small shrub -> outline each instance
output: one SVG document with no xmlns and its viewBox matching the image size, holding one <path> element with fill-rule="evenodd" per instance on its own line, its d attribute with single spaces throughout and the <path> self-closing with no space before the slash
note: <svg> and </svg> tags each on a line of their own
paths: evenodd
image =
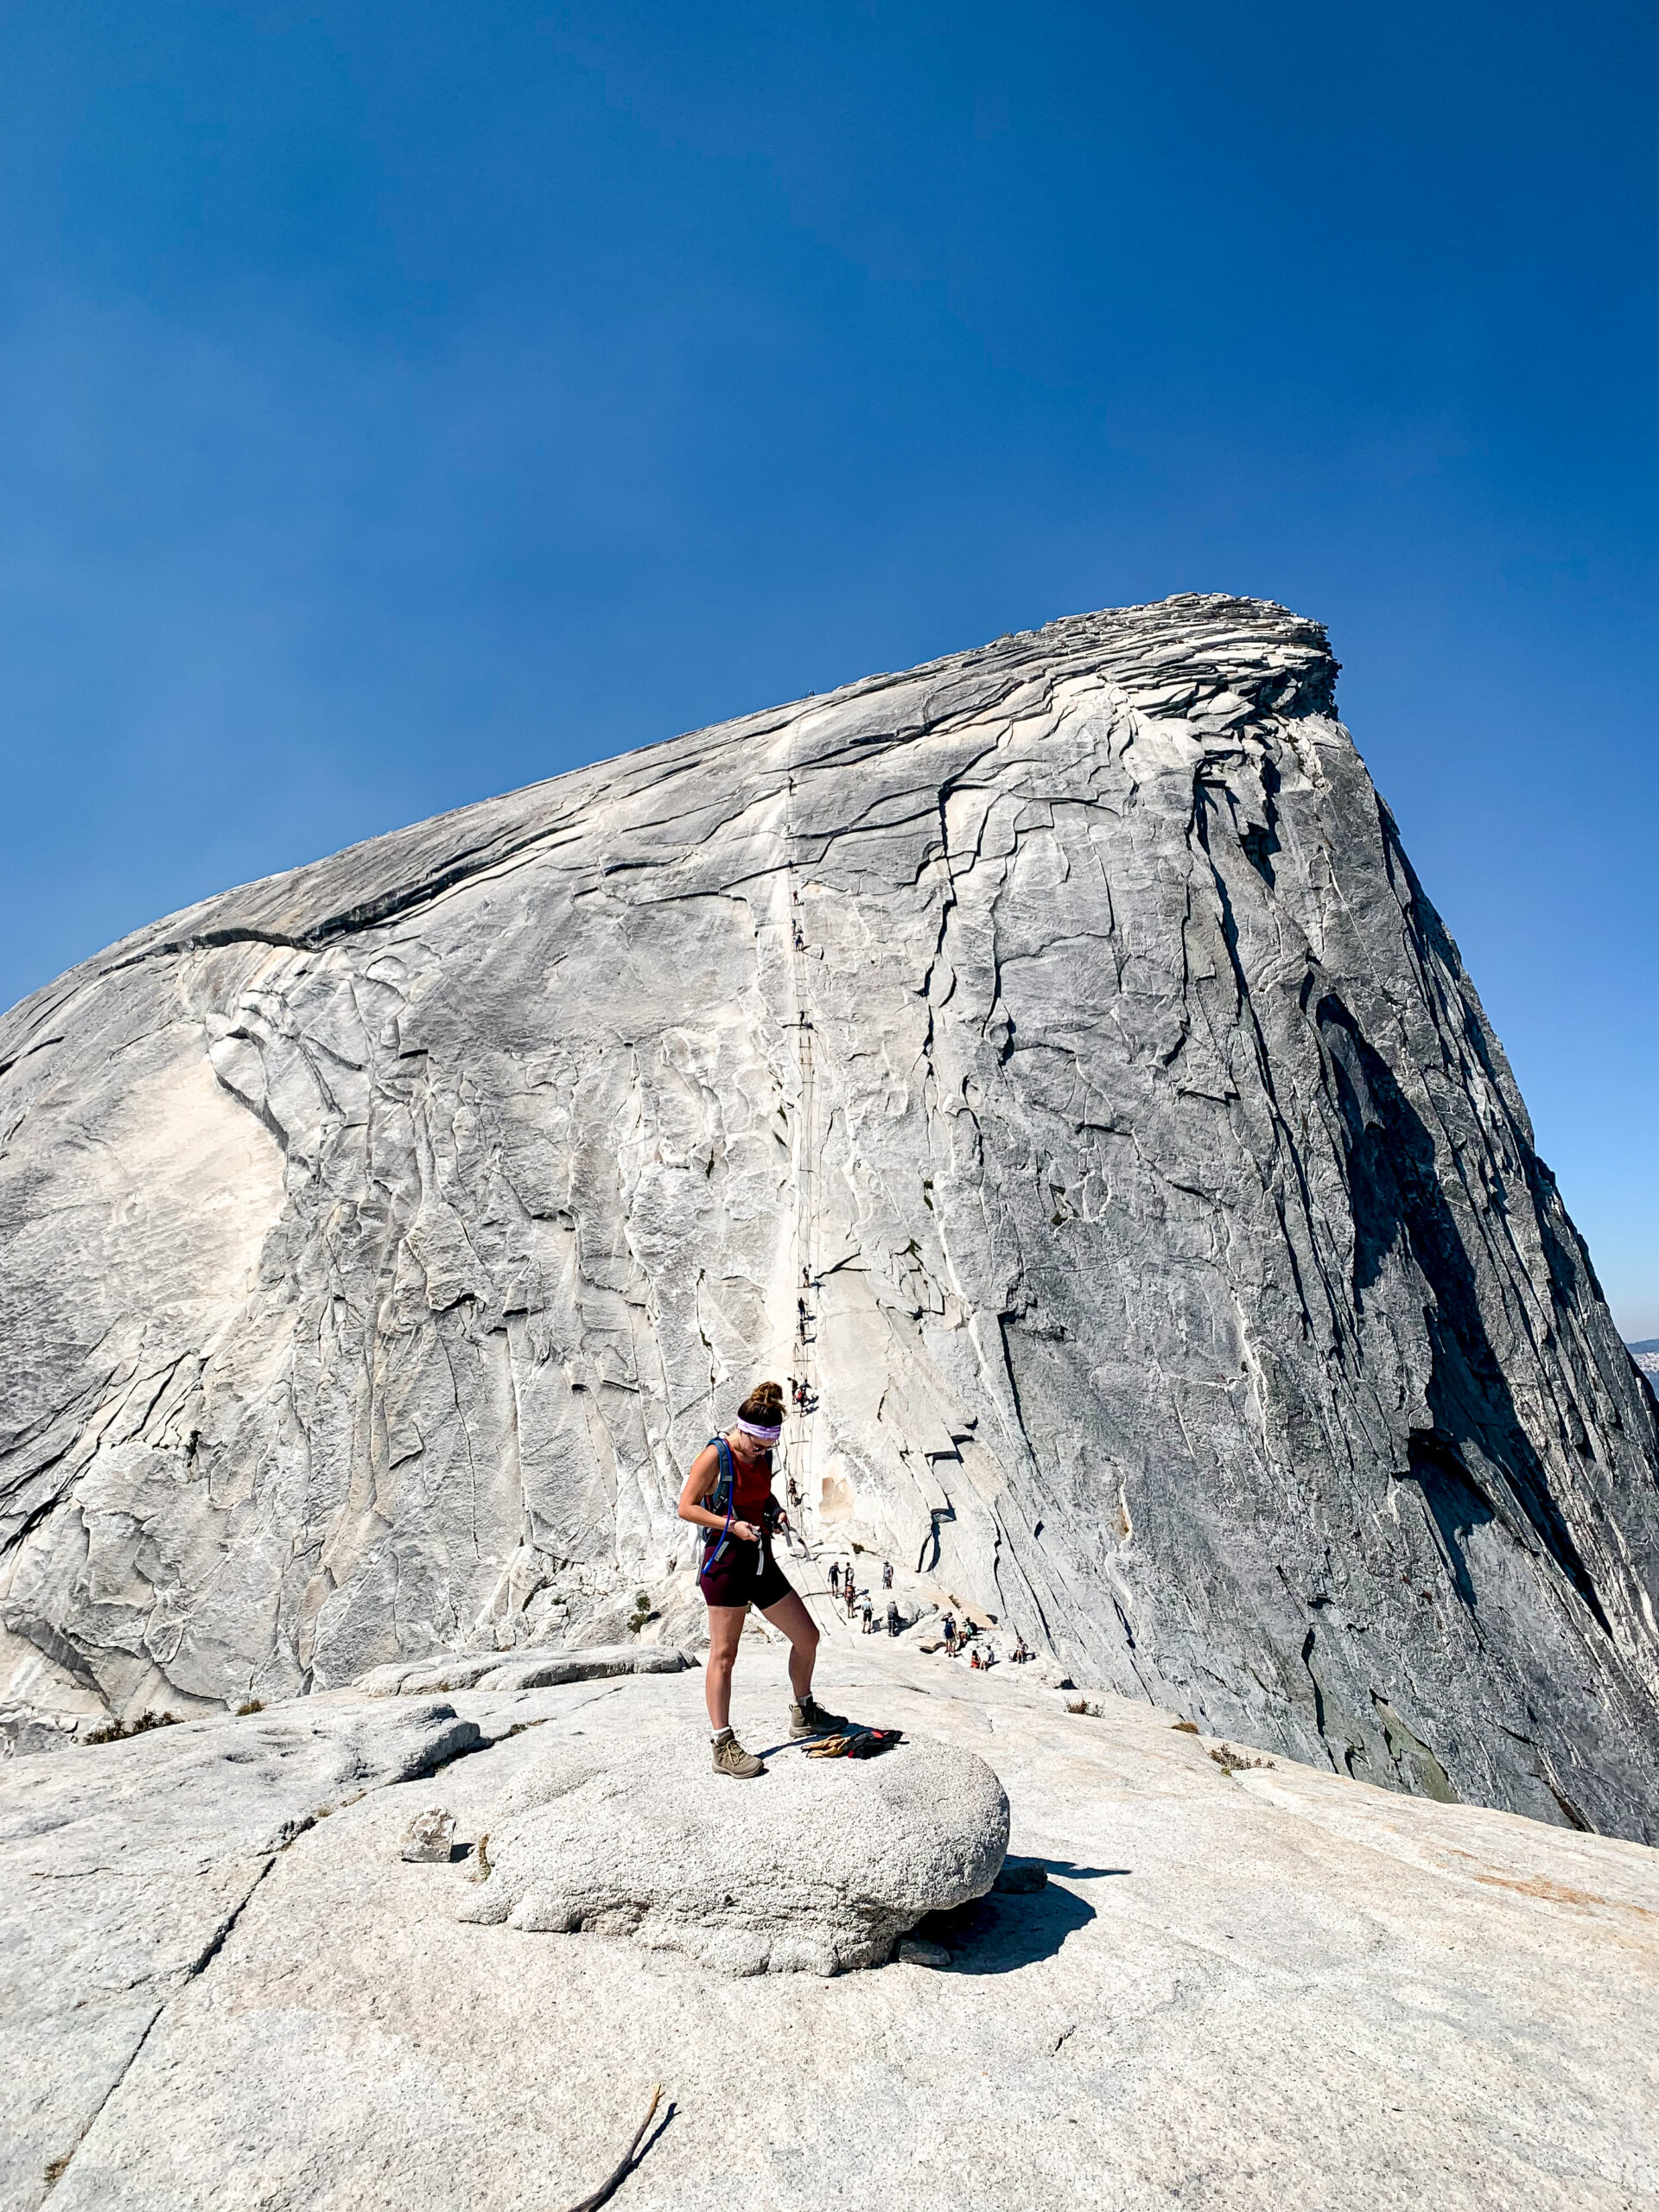
<svg viewBox="0 0 1659 2212">
<path fill-rule="evenodd" d="M 1065 1710 L 1070 1713 L 1097 1718 L 1103 1717 L 1103 1708 L 1099 1705 L 1079 1697 L 1066 1700 Z"/>
<path fill-rule="evenodd" d="M 1196 1724 L 1189 1720 L 1183 1719 L 1173 1724 L 1175 1732 L 1196 1736 L 1200 1732 Z"/>
<path fill-rule="evenodd" d="M 237 1707 L 237 1717 L 245 1717 L 262 1712 L 264 1708 L 263 1700 L 256 1698 L 248 1700 Z"/>
<path fill-rule="evenodd" d="M 1211 1747 L 1208 1755 L 1217 1764 L 1224 1776 L 1230 1776 L 1236 1772 L 1255 1769 L 1272 1769 L 1274 1764 L 1270 1758 L 1253 1757 L 1226 1745 Z"/>
<path fill-rule="evenodd" d="M 638 1635 L 648 1622 L 656 1617 L 648 1592 L 642 1590 L 636 1593 L 634 1610 L 626 1624 L 628 1632 Z"/>
<path fill-rule="evenodd" d="M 178 1716 L 162 1713 L 148 1712 L 129 1722 L 112 1719 L 103 1726 L 87 1732 L 79 1740 L 90 1745 L 129 1739 L 157 1728 L 175 1724 Z"/>
</svg>

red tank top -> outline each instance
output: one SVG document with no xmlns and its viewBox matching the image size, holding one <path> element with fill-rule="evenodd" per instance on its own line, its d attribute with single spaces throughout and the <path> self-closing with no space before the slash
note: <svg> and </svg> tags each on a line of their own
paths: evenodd
<svg viewBox="0 0 1659 2212">
<path fill-rule="evenodd" d="M 760 1459 L 747 1463 L 733 1449 L 731 1455 L 734 1469 L 734 1518 L 759 1524 L 771 1493 L 772 1477 L 772 1455 L 768 1450 Z M 719 1482 L 719 1470 L 716 1465 L 714 1483 Z"/>
</svg>

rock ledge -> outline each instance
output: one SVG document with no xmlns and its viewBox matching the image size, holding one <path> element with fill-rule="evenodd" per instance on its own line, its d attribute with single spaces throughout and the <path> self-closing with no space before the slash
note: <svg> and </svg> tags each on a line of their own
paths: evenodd
<svg viewBox="0 0 1659 2212">
<path fill-rule="evenodd" d="M 416 1661 L 398 1661 L 368 1671 L 353 1687 L 370 1696 L 429 1695 L 467 1689 L 527 1690 L 630 1675 L 678 1672 L 697 1662 L 677 1647 L 626 1644 L 571 1649 L 548 1648 L 467 1655 L 441 1655 Z"/>
</svg>

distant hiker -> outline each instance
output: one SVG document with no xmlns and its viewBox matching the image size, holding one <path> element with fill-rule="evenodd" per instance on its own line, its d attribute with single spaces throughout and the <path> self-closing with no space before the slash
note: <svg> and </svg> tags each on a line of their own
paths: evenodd
<svg viewBox="0 0 1659 2212">
<path fill-rule="evenodd" d="M 874 1613 L 872 1605 L 868 1598 L 863 1604 L 861 1616 L 863 1634 L 868 1635 L 874 1632 Z"/>
<path fill-rule="evenodd" d="M 974 1648 L 970 1652 L 970 1668 L 974 1670 L 979 1670 L 981 1666 L 980 1656 L 977 1649 Z"/>
<path fill-rule="evenodd" d="M 957 1624 L 953 1615 L 947 1612 L 943 1621 L 943 1635 L 944 1646 L 948 1655 L 954 1656 L 957 1647 Z"/>
<path fill-rule="evenodd" d="M 789 1504 L 791 1508 L 799 1509 L 802 1503 L 802 1497 L 798 1484 L 791 1476 L 787 1481 L 786 1489 Z"/>
<path fill-rule="evenodd" d="M 699 1582 L 708 1609 L 709 1644 L 704 1692 L 712 1730 L 714 1770 L 739 1779 L 762 1773 L 764 1764 L 739 1744 L 729 1724 L 731 1681 L 738 1645 L 750 1604 L 786 1636 L 790 1644 L 789 1675 L 794 1698 L 788 1719 L 791 1740 L 842 1731 L 845 1719 L 825 1712 L 811 1697 L 811 1681 L 819 1636 L 805 1607 L 774 1560 L 771 1541 L 779 1510 L 772 1495 L 772 1450 L 781 1435 L 784 1393 L 777 1382 L 763 1382 L 745 1397 L 734 1427 L 711 1440 L 692 1463 L 679 1498 L 678 1517 L 704 1531 Z"/>
<path fill-rule="evenodd" d="M 890 1637 L 898 1636 L 900 1632 L 900 1618 L 896 1602 L 890 1599 L 887 1607 L 886 1621 L 887 1631 Z"/>
<path fill-rule="evenodd" d="M 831 1562 L 829 1572 L 829 1582 L 831 1592 L 839 1594 L 841 1573 L 840 1562 L 836 1560 Z"/>
<path fill-rule="evenodd" d="M 891 1562 L 884 1562 L 882 1581 L 884 1589 L 891 1589 L 893 1582 L 893 1570 Z"/>
</svg>

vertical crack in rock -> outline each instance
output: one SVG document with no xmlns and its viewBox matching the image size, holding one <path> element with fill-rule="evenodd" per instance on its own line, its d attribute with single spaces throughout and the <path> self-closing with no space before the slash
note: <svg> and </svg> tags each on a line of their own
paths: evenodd
<svg viewBox="0 0 1659 2212">
<path fill-rule="evenodd" d="M 239 1898 L 213 1930 L 200 1952 L 175 1975 L 167 1993 L 155 2005 L 146 2024 L 124 2056 L 116 2073 L 86 2117 L 70 2152 L 54 2159 L 45 2171 L 48 2192 L 66 2174 L 81 2142 L 125 2082 L 168 2007 L 182 1989 L 200 1976 L 218 1955 L 257 1891 L 276 1862 L 276 1853 L 265 1857 Z M 296 1834 L 314 1824 L 308 1821 Z"/>
<path fill-rule="evenodd" d="M 495 1740 L 445 1702 L 398 1700 L 391 1707 L 296 1707 L 236 1720 L 233 1744 L 219 1723 L 145 1732 L 132 1742 L 19 1763 L 0 1819 L 0 1942 L 8 2018 L 24 2061 L 29 2094 L 17 2101 L 0 2155 L 0 2196 L 35 2203 L 60 2181 L 93 2126 L 126 2083 L 175 2000 L 211 1967 L 283 1853 L 322 1819 L 382 1785 L 424 1778 Z"/>
<path fill-rule="evenodd" d="M 814 1403 L 788 1430 L 809 1534 L 918 1566 L 961 1602 L 998 1613 L 1091 1681 L 1169 1704 L 1211 1729 L 1388 1783 L 1646 1838 L 1659 1833 L 1659 1426 L 1544 1164 L 1500 1046 L 1335 709 L 1336 666 L 1319 627 L 1262 601 L 1192 597 L 1069 621 L 601 764 L 202 903 L 83 965 L 0 1022 L 0 1656 L 16 1710 L 84 1719 L 327 1688 L 396 1656 L 627 1634 L 638 1593 L 695 1618 L 679 1472 L 757 1370 L 805 1378 Z"/>
</svg>

